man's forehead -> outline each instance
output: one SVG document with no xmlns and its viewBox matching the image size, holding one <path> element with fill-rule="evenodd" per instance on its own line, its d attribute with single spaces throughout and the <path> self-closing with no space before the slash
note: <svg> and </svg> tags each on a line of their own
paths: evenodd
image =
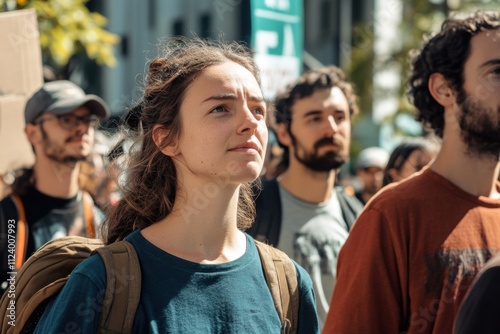
<svg viewBox="0 0 500 334">
<path fill-rule="evenodd" d="M 41 116 L 46 115 L 65 116 L 86 116 L 91 114 L 91 113 L 90 109 L 86 106 L 81 106 L 74 109 L 70 112 L 62 115 L 58 114 L 48 111 L 41 114 Z"/>
<path fill-rule="evenodd" d="M 479 62 L 480 65 L 484 61 L 492 59 L 500 59 L 500 28 L 492 30 L 487 30 L 483 31 L 476 35 L 472 37 L 470 44 L 471 51 L 469 56 L 469 60 L 473 60 Z"/>
<path fill-rule="evenodd" d="M 330 88 L 321 88 L 316 90 L 309 96 L 297 99 L 292 107 L 292 110 L 296 109 L 302 109 L 302 107 L 311 106 L 328 106 L 332 105 L 343 106 L 348 106 L 347 98 L 339 87 L 335 86 Z"/>
</svg>

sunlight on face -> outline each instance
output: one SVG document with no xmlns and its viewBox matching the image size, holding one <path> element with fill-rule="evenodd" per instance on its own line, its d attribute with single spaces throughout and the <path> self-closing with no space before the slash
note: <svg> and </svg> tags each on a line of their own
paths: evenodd
<svg viewBox="0 0 500 334">
<path fill-rule="evenodd" d="M 470 54 L 464 65 L 464 79 L 463 90 L 465 100 L 460 102 L 461 111 L 458 115 L 462 138 L 467 145 L 470 152 L 491 157 L 496 160 L 500 152 L 500 98 L 500 29 L 483 31 L 472 38 L 470 44 Z"/>
<path fill-rule="evenodd" d="M 258 177 L 262 169 L 267 143 L 267 127 L 265 122 L 266 104 L 263 99 L 261 90 L 254 76 L 245 68 L 233 62 L 228 62 L 212 66 L 205 69 L 187 89 L 180 110 L 182 125 L 181 133 L 177 146 L 178 152 L 174 159 L 178 170 L 183 177 L 194 177 L 210 179 L 216 178 L 238 183 L 251 181 Z"/>
</svg>

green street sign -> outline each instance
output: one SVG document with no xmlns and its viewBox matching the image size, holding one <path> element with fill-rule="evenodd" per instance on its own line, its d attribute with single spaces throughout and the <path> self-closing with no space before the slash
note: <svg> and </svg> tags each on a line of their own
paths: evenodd
<svg viewBox="0 0 500 334">
<path fill-rule="evenodd" d="M 302 0 L 251 0 L 251 25 L 252 29 L 251 40 L 251 45 L 255 53 L 255 59 L 261 71 L 263 91 L 266 99 L 273 100 L 278 92 L 285 88 L 286 85 L 294 80 L 300 75 L 302 68 L 303 40 L 303 4 Z"/>
</svg>

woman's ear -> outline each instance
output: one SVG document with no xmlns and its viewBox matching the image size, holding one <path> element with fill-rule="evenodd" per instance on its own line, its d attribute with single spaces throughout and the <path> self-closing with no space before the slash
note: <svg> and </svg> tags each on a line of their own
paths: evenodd
<svg viewBox="0 0 500 334">
<path fill-rule="evenodd" d="M 454 90 L 450 87 L 448 82 L 444 76 L 440 73 L 433 73 L 429 78 L 428 86 L 430 93 L 437 102 L 444 107 L 447 107 L 451 105 L 456 102 L 456 96 Z"/>
<path fill-rule="evenodd" d="M 152 134 L 152 138 L 157 147 L 159 148 L 161 152 L 167 156 L 173 157 L 177 155 L 178 154 L 178 150 L 177 145 L 173 142 L 167 145 L 164 144 L 166 138 L 170 132 L 170 130 L 165 128 L 163 125 L 158 124 L 154 126 Z"/>
<path fill-rule="evenodd" d="M 288 147 L 292 145 L 292 142 L 291 137 L 289 133 L 287 124 L 283 123 L 279 123 L 274 127 L 275 129 L 276 135 L 280 143 Z"/>
</svg>

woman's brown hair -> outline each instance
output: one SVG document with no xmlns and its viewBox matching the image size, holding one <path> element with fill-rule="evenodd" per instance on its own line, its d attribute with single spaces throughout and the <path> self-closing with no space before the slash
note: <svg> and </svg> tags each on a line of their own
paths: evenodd
<svg viewBox="0 0 500 334">
<path fill-rule="evenodd" d="M 124 130 L 128 138 L 132 137 L 134 141 L 125 170 L 126 180 L 121 190 L 122 200 L 107 212 L 107 220 L 103 230 L 104 239 L 107 244 L 123 239 L 134 230 L 145 228 L 169 215 L 173 207 L 178 186 L 175 166 L 171 158 L 163 154 L 153 140 L 153 129 L 157 124 L 170 131 L 160 146 L 166 147 L 177 139 L 181 132 L 181 119 L 179 113 L 187 88 L 206 68 L 230 61 L 241 65 L 252 73 L 260 86 L 260 78 L 258 68 L 252 58 L 248 48 L 235 42 L 231 43 L 208 41 L 197 38 L 191 40 L 184 38 L 176 38 L 169 42 L 161 53 L 161 57 L 154 59 L 150 64 L 143 96 L 139 103 L 128 112 L 125 118 L 126 127 Z M 250 184 L 242 184 L 240 188 L 238 211 L 238 228 L 245 229 L 251 225 L 255 214 Z"/>
</svg>

